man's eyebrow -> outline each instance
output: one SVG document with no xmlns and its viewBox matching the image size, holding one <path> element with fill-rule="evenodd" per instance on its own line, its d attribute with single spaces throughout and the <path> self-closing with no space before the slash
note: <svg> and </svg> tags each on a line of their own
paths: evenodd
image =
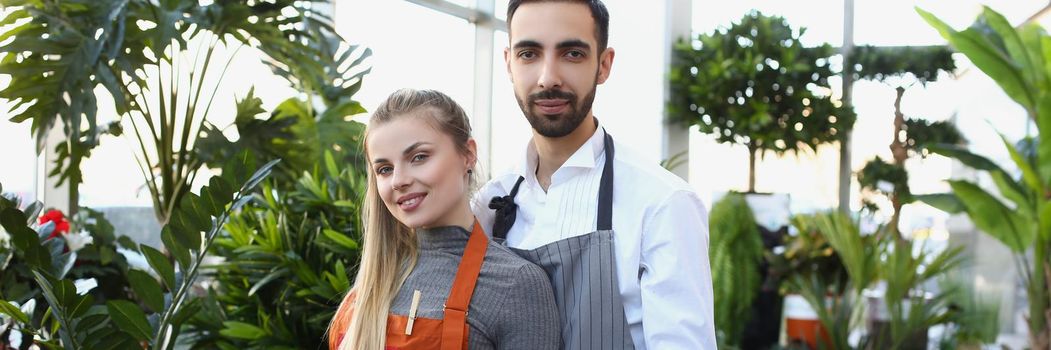
<svg viewBox="0 0 1051 350">
<path fill-rule="evenodd" d="M 579 48 L 587 50 L 591 50 L 591 45 L 584 41 L 579 39 L 573 39 L 569 40 L 566 40 L 559 43 L 555 46 L 558 49 L 575 48 Z M 536 41 L 532 40 L 523 40 L 514 44 L 513 49 L 533 48 L 542 48 L 542 44 Z"/>
<path fill-rule="evenodd" d="M 541 48 L 542 46 L 539 42 L 532 40 L 523 40 L 514 44 L 513 48 L 515 49 L 530 48 Z"/>
<path fill-rule="evenodd" d="M 402 153 L 403 155 L 407 155 L 411 153 L 420 147 L 425 145 L 429 145 L 431 143 L 420 141 L 422 142 L 417 142 L 407 147 Z M 378 158 L 373 160 L 373 164 L 387 163 L 391 161 L 385 158 Z"/>
<path fill-rule="evenodd" d="M 559 49 L 574 48 L 580 48 L 590 50 L 591 48 L 590 44 L 582 40 L 576 39 L 572 39 L 570 40 L 562 41 L 555 46 Z"/>
</svg>

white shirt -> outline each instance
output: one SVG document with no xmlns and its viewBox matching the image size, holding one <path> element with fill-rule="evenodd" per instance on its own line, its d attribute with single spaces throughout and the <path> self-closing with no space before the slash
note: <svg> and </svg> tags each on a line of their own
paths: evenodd
<svg viewBox="0 0 1051 350">
<path fill-rule="evenodd" d="M 713 294 L 708 252 L 709 247 L 707 214 L 703 203 L 686 182 L 655 164 L 644 159 L 617 141 L 614 134 L 613 197 L 612 222 L 618 283 L 628 325 L 637 349 L 716 349 L 713 309 Z M 495 177 L 476 194 L 472 209 L 485 231 L 491 230 L 495 212 L 487 206 L 492 197 L 508 195 L 520 175 L 525 178 L 514 201 L 519 206 L 516 221 L 507 236 L 507 245 L 521 249 L 532 249 L 567 238 L 587 234 L 596 230 L 598 192 L 604 161 L 604 132 L 601 128 L 552 175 L 548 192 L 543 191 L 534 174 L 538 161 L 535 145 L 530 141 L 518 166 L 512 172 Z"/>
</svg>

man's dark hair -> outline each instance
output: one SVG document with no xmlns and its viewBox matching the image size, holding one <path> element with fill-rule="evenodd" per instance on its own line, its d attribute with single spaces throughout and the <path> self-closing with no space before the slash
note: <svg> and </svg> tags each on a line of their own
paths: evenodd
<svg viewBox="0 0 1051 350">
<path fill-rule="evenodd" d="M 510 32 L 510 24 L 514 14 L 520 5 L 531 2 L 570 2 L 586 4 L 589 8 L 595 23 L 595 35 L 599 49 L 599 54 L 607 48 L 608 40 L 609 14 L 607 9 L 601 0 L 511 0 L 508 5 L 507 16 L 508 31 Z"/>
</svg>

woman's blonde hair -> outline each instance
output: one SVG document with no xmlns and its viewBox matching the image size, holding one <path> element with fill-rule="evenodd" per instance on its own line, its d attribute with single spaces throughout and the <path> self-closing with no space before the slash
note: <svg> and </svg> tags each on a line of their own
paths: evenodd
<svg viewBox="0 0 1051 350">
<path fill-rule="evenodd" d="M 344 298 L 329 327 L 330 349 L 381 350 L 385 345 L 387 319 L 390 307 L 398 291 L 415 265 L 417 257 L 417 239 L 413 230 L 397 220 L 386 207 L 379 194 L 375 177 L 370 164 L 366 164 L 367 188 L 362 211 L 364 225 L 363 246 L 360 267 L 353 286 Z M 401 117 L 416 116 L 429 123 L 439 131 L 449 136 L 460 153 L 466 155 L 471 153 L 468 147 L 471 131 L 470 123 L 463 109 L 448 96 L 438 91 L 403 89 L 392 93 L 373 113 L 366 129 L 364 138 L 366 159 L 369 163 L 367 144 L 369 130 Z M 337 337 L 339 333 L 345 333 L 341 343 Z"/>
</svg>

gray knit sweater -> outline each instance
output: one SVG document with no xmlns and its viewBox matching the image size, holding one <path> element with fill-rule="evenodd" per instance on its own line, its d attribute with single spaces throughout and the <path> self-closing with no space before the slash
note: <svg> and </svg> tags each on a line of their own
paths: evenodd
<svg viewBox="0 0 1051 350">
<path fill-rule="evenodd" d="M 535 350 L 558 349 L 560 344 L 560 326 L 553 291 L 547 276 L 541 268 L 521 258 L 506 248 L 490 241 L 466 317 L 469 328 L 469 349 L 526 349 Z M 417 264 L 398 293 L 391 308 L 392 314 L 408 316 L 414 290 L 420 290 L 422 294 L 416 317 L 442 319 L 444 306 L 470 233 L 463 228 L 454 226 L 429 229 L 418 229 L 419 255 Z"/>
</svg>

